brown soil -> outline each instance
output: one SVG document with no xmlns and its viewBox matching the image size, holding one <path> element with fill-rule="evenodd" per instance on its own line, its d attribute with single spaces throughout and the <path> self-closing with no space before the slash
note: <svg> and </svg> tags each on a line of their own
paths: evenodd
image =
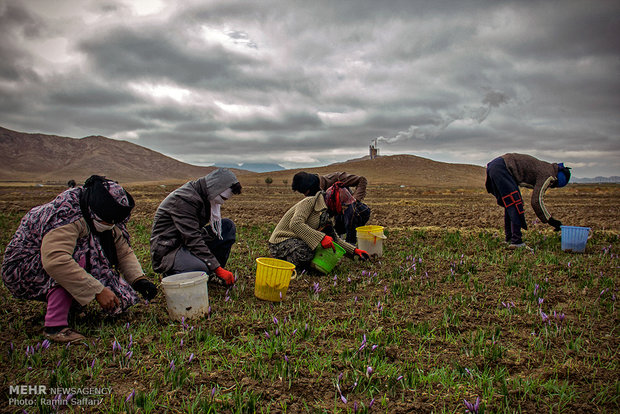
<svg viewBox="0 0 620 414">
<path fill-rule="evenodd" d="M 475 301 L 462 306 L 456 302 L 428 304 L 433 297 L 456 297 L 471 293 L 460 279 L 438 283 L 436 287 L 421 285 L 411 293 L 406 303 L 395 300 L 390 310 L 400 318 L 391 318 L 379 313 L 373 314 L 375 329 L 398 332 L 409 346 L 402 348 L 387 344 L 383 350 L 388 361 L 404 366 L 418 363 L 427 368 L 449 366 L 485 368 L 480 357 L 466 355 L 459 346 L 441 339 L 421 343 L 419 336 L 407 331 L 410 322 L 427 322 L 432 326 L 440 326 L 447 304 L 462 310 L 458 328 L 448 327 L 455 334 L 473 335 L 479 327 L 504 326 L 506 321 L 488 310 L 497 308 L 497 298 L 484 293 L 502 291 L 510 298 L 519 299 L 523 289 L 506 287 L 503 275 L 498 275 L 496 267 L 489 265 L 478 270 L 477 281 L 487 289 L 476 295 Z M 503 211 L 492 196 L 479 189 L 461 188 L 402 187 L 401 186 L 370 186 L 366 202 L 374 209 L 370 224 L 383 225 L 392 232 L 391 248 L 403 252 L 412 229 L 426 228 L 424 244 L 440 246 L 444 243 L 442 229 L 457 229 L 463 233 L 479 229 L 494 229 L 502 237 Z M 507 368 L 510 378 L 535 378 L 542 381 L 552 378 L 568 380 L 582 392 L 581 399 L 564 408 L 535 405 L 531 396 L 525 397 L 518 388 L 510 388 L 508 398 L 517 402 L 523 412 L 555 411 L 590 412 L 617 410 L 619 404 L 593 405 L 597 397 L 592 390 L 592 383 L 617 384 L 617 359 L 604 356 L 598 365 L 611 367 L 594 370 L 586 363 L 590 357 L 569 351 L 561 338 L 550 339 L 545 352 L 531 350 L 533 319 L 529 314 L 512 315 L 510 328 L 502 331 L 502 341 L 514 345 L 498 358 L 497 365 Z M 571 185 L 567 188 L 549 191 L 545 199 L 549 211 L 565 224 L 591 227 L 595 232 L 614 234 L 616 250 L 620 231 L 620 186 Z M 217 370 L 210 372 L 195 372 L 197 384 L 216 382 L 222 386 L 234 387 L 239 377 L 243 387 L 260 393 L 272 402 L 272 412 L 278 412 L 278 402 L 289 402 L 289 412 L 302 412 L 305 402 L 317 410 L 330 410 L 329 402 L 334 400 L 335 394 L 332 378 L 322 378 L 319 373 L 302 372 L 290 389 L 285 382 L 260 382 L 247 376 L 241 367 L 237 373 Z M 247 186 L 241 194 L 224 205 L 223 215 L 233 218 L 238 227 L 273 225 L 300 196 L 284 186 Z M 375 300 L 382 295 L 384 285 L 381 280 L 366 282 L 357 270 L 348 273 L 365 287 L 361 290 L 347 291 L 311 303 L 317 318 L 340 322 L 351 316 L 350 304 L 358 297 L 357 306 L 367 298 Z M 576 294 L 584 300 L 597 301 L 598 289 L 586 288 L 579 292 L 567 291 L 562 286 L 575 285 L 575 280 L 558 266 L 557 270 L 549 266 L 543 268 L 551 277 L 549 292 L 544 302 L 556 309 L 565 309 L 570 319 Z M 388 403 L 386 410 L 391 413 L 434 412 L 443 410 L 438 401 L 451 400 L 447 390 L 436 384 L 430 393 L 409 390 Z M 21 215 L 31 207 L 51 199 L 59 190 L 45 187 L 40 189 L 0 188 L 0 210 Z M 609 318 L 587 328 L 589 354 L 609 355 L 609 348 L 618 350 L 619 338 L 608 336 L 619 327 L 618 313 L 612 310 Z M 137 202 L 133 220 L 150 222 L 158 204 L 175 187 L 153 186 L 129 186 Z M 341 339 L 346 348 L 354 349 L 359 345 L 351 339 L 361 337 L 364 332 L 333 332 L 327 337 L 318 336 L 308 347 L 321 349 L 334 360 L 330 375 L 351 369 L 339 362 L 340 349 L 330 349 L 336 339 Z M 209 330 L 218 333 L 224 341 L 239 340 L 239 333 L 259 334 L 270 329 L 270 325 L 241 320 L 232 333 L 228 322 L 217 315 L 209 321 Z M 2 316 L 3 333 L 0 342 L 19 341 L 33 336 L 41 324 L 41 312 L 24 306 L 22 314 L 26 319 L 26 332 L 13 332 L 8 327 L 13 316 Z M 149 388 L 142 378 L 128 370 L 120 372 L 116 370 L 101 374 L 115 384 L 115 391 L 124 396 L 133 388 Z M 308 292 L 317 278 L 305 275 L 290 286 L 287 303 L 308 301 Z M 402 271 L 403 255 L 392 254 L 393 261 L 376 261 L 366 267 L 383 275 Z M 218 315 L 234 312 L 236 304 L 224 302 L 225 290 L 215 288 L 210 293 L 211 301 L 218 304 Z M 250 275 L 246 275 L 248 287 L 236 300 L 262 309 L 273 305 L 256 300 L 251 293 Z M 548 227 L 537 222 L 531 208 L 525 206 L 531 232 L 548 231 Z M 157 309 L 157 319 L 167 325 L 164 300 L 160 295 L 150 306 Z M 148 317 L 141 307 L 117 323 L 138 323 Z M 432 277 L 449 273 L 453 262 L 433 263 Z M 188 389 L 169 390 L 171 401 L 192 395 Z M 290 306 L 272 310 L 281 319 L 295 316 Z M 424 347 L 424 356 L 435 355 L 433 362 L 419 361 L 414 350 Z M 239 243 L 235 246 L 236 254 L 252 253 L 246 245 Z M 152 336 L 137 339 L 144 348 L 156 338 Z M 476 256 L 469 246 L 464 246 L 462 252 L 467 258 Z M 464 411 L 459 403 L 445 408 L 452 412 Z M 2 302 L 9 307 L 16 304 L 6 298 Z M 554 401 L 553 396 L 542 396 L 541 401 Z M 318 401 L 328 401 L 326 406 L 312 405 Z M 617 270 L 611 270 L 613 279 L 618 282 Z M 2 234 L 3 245 L 12 234 Z M 523 197 L 528 200 L 531 193 L 524 191 Z M 549 364 L 555 368 L 553 372 L 547 371 Z M 491 403 L 486 412 L 493 412 Z"/>
</svg>

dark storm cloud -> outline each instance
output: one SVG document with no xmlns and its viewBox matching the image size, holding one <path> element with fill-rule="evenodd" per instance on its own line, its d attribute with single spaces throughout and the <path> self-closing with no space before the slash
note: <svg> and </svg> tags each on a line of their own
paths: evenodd
<svg viewBox="0 0 620 414">
<path fill-rule="evenodd" d="M 31 69 L 33 63 L 28 54 L 23 52 L 19 45 L 22 39 L 35 39 L 40 36 L 42 22 L 33 16 L 18 4 L 9 3 L 0 6 L 0 79 L 11 82 L 15 81 L 33 79 L 37 78 L 36 74 Z"/>
<path fill-rule="evenodd" d="M 129 140 L 185 161 L 205 164 L 248 161 L 279 162 L 286 166 L 320 165 L 366 155 L 369 142 L 381 136 L 380 153 L 413 153 L 444 161 L 484 164 L 493 156 L 506 152 L 526 152 L 547 159 L 559 157 L 580 166 L 572 171 L 578 176 L 620 174 L 620 139 L 617 112 L 620 105 L 619 18 L 620 5 L 616 2 L 551 1 L 541 2 L 505 1 L 345 1 L 287 2 L 275 0 L 257 2 L 237 1 L 137 2 L 126 0 L 87 2 L 60 0 L 56 2 L 6 0 L 0 7 L 0 125 L 13 129 L 73 136 L 102 135 Z"/>
<path fill-rule="evenodd" d="M 168 35 L 159 28 L 144 27 L 139 29 L 117 27 L 102 36 L 98 35 L 82 42 L 79 47 L 91 59 L 93 68 L 109 76 L 126 79 L 151 77 L 172 79 L 182 84 L 191 85 L 215 86 L 220 82 L 227 83 L 227 78 L 236 76 L 237 64 L 247 65 L 251 62 L 247 59 L 227 53 L 220 47 L 206 47 L 196 51 L 186 48 L 173 37 Z"/>
</svg>

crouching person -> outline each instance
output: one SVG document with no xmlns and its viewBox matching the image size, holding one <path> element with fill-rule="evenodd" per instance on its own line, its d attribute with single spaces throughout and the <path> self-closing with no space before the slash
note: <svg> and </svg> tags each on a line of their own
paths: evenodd
<svg viewBox="0 0 620 414">
<path fill-rule="evenodd" d="M 149 301 L 157 294 L 157 287 L 146 278 L 130 244 L 126 225 L 134 205 L 133 198 L 118 183 L 93 174 L 83 186 L 66 190 L 49 203 L 31 209 L 23 218 L 15 234 L 6 249 L 2 269 L 2 278 L 9 291 L 17 298 L 46 301 L 45 334 L 49 339 L 58 342 L 75 342 L 85 339 L 83 335 L 68 327 L 68 316 L 73 303 L 84 306 L 94 300 L 107 312 L 117 314 L 139 301 L 136 291 Z"/>
<path fill-rule="evenodd" d="M 208 273 L 211 280 L 216 280 L 230 287 L 235 281 L 233 273 L 225 269 L 231 250 L 236 238 L 236 229 L 232 220 L 221 217 L 221 205 L 235 194 L 240 194 L 242 188 L 235 175 L 228 168 L 217 169 L 205 176 L 185 184 L 168 195 L 159 206 L 155 214 L 150 242 L 150 247 L 153 269 L 164 277 L 180 273 L 195 271 L 202 271 Z"/>
<path fill-rule="evenodd" d="M 343 172 L 337 172 L 324 175 L 313 174 L 301 171 L 294 175 L 292 182 L 292 190 L 308 196 L 313 196 L 320 191 L 325 191 L 337 182 L 341 182 L 346 189 L 350 190 L 353 186 L 355 190 L 352 194 L 354 201 L 348 204 L 348 206 L 335 216 L 335 230 L 337 234 L 346 234 L 345 238 L 348 243 L 355 244 L 357 241 L 357 235 L 356 228 L 366 225 L 369 220 L 371 214 L 371 210 L 363 201 L 366 195 L 367 181 L 365 177 Z"/>
<path fill-rule="evenodd" d="M 341 182 L 337 182 L 325 192 L 319 191 L 314 195 L 303 199 L 289 209 L 281 219 L 269 239 L 269 247 L 272 257 L 290 262 L 300 269 L 308 269 L 315 253 L 315 249 L 320 245 L 324 248 L 333 248 L 334 241 L 344 248 L 346 252 L 364 260 L 369 258 L 368 253 L 357 248 L 353 245 L 342 240 L 333 229 L 335 217 L 340 214 L 355 200 Z"/>
</svg>

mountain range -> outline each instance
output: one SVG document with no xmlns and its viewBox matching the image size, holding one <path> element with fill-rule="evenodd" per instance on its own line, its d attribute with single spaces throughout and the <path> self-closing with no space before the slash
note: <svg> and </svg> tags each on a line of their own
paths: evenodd
<svg viewBox="0 0 620 414">
<path fill-rule="evenodd" d="M 185 163 L 131 142 L 112 139 L 101 136 L 90 136 L 82 138 L 74 138 L 34 133 L 19 132 L 0 127 L 0 182 L 13 182 L 65 184 L 72 179 L 80 183 L 93 174 L 103 175 L 123 183 L 168 182 L 182 182 L 202 176 L 214 170 L 216 166 L 197 166 Z M 415 186 L 462 187 L 484 187 L 485 168 L 481 166 L 440 162 L 412 155 L 379 156 L 371 160 L 368 156 L 326 166 L 303 169 L 304 171 L 322 174 L 340 171 L 366 176 L 370 184 L 394 184 Z M 239 178 L 242 183 L 262 184 L 269 178 L 277 185 L 290 184 L 293 175 L 302 169 L 286 169 L 277 164 L 259 164 L 245 163 L 240 165 L 235 164 L 221 165 L 230 168 Z M 620 182 L 619 177 L 611 177 L 609 182 Z"/>
</svg>

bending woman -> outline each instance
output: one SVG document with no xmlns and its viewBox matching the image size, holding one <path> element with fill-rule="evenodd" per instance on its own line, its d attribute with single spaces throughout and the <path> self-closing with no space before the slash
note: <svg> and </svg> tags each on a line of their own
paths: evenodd
<svg viewBox="0 0 620 414">
<path fill-rule="evenodd" d="M 58 342 L 73 342 L 85 339 L 84 336 L 68 327 L 68 314 L 74 301 L 83 307 L 95 299 L 106 312 L 119 313 L 138 302 L 137 291 L 150 300 L 157 294 L 157 288 L 146 277 L 130 245 L 126 224 L 134 205 L 134 199 L 118 183 L 93 174 L 83 186 L 69 189 L 58 195 L 53 201 L 31 209 L 23 218 L 15 234 L 6 249 L 2 269 L 2 278 L 9 291 L 17 298 L 46 301 L 45 334 L 49 339 Z"/>
<path fill-rule="evenodd" d="M 314 195 L 303 199 L 289 209 L 282 218 L 274 230 L 269 240 L 270 253 L 273 257 L 290 262 L 302 269 L 308 268 L 314 256 L 315 250 L 320 244 L 324 249 L 333 248 L 334 241 L 344 248 L 347 253 L 357 256 L 364 260 L 369 258 L 368 253 L 340 239 L 334 230 L 334 218 L 355 201 L 351 194 L 344 186 L 342 182 L 337 182 L 325 192 L 319 191 Z"/>
</svg>

